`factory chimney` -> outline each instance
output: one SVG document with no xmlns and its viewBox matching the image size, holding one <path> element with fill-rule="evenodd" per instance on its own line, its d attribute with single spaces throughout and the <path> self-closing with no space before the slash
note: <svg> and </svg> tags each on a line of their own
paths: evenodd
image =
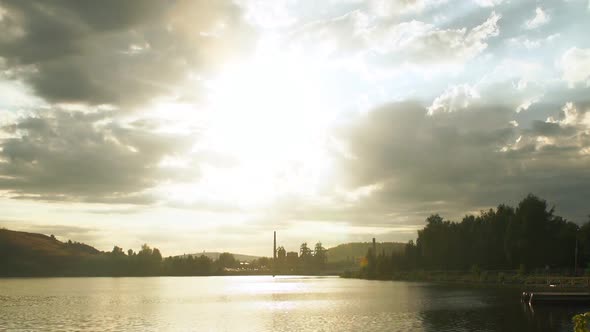
<svg viewBox="0 0 590 332">
<path fill-rule="evenodd" d="M 274 231 L 273 242 L 273 259 L 272 263 L 273 269 L 273 277 L 275 276 L 276 268 L 276 263 L 277 265 L 276 258 L 276 252 L 277 254 L 276 247 L 276 231 Z"/>
</svg>

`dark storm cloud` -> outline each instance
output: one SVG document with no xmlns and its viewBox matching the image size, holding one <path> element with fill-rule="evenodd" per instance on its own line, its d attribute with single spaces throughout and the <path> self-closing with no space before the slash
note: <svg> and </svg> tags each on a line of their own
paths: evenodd
<svg viewBox="0 0 590 332">
<path fill-rule="evenodd" d="M 92 104 L 138 104 L 163 94 L 182 94 L 175 86 L 186 81 L 191 73 L 200 73 L 210 69 L 247 44 L 250 29 L 242 22 L 239 9 L 230 1 L 117 1 L 113 0 L 105 1 L 21 1 L 1 0 L 0 6 L 5 12 L 0 23 L 0 29 L 5 33 L 0 38 L 0 54 L 11 69 L 20 68 L 13 78 L 25 79 L 39 96 L 51 102 L 78 102 Z"/>
<path fill-rule="evenodd" d="M 349 155 L 341 159 L 343 177 L 352 188 L 376 184 L 381 188 L 358 204 L 364 210 L 379 211 L 383 214 L 400 212 L 445 213 L 450 216 L 459 216 L 474 209 L 490 207 L 503 202 L 514 203 L 530 191 L 556 204 L 560 213 L 579 222 L 589 213 L 587 199 L 590 195 L 590 178 L 589 129 L 582 124 L 574 126 L 563 123 L 542 123 L 534 122 L 532 128 L 519 128 L 509 124 L 514 111 L 500 108 L 495 109 L 472 106 L 461 112 L 445 113 L 428 116 L 425 108 L 413 103 L 389 104 L 373 111 L 339 132 L 339 137 L 346 143 Z"/>
<path fill-rule="evenodd" d="M 159 162 L 165 157 L 183 153 L 191 146 L 192 137 L 161 133 L 130 125 L 119 124 L 111 119 L 112 113 L 107 111 L 92 113 L 53 111 L 40 116 L 24 118 L 15 124 L 4 127 L 3 131 L 13 136 L 2 141 L 0 156 L 0 188 L 9 192 L 13 198 L 46 200 L 51 201 L 59 200 L 86 201 L 108 203 L 147 204 L 155 199 L 142 191 L 153 187 L 160 181 L 176 179 L 182 175 L 187 180 L 197 175 L 187 171 L 180 175 L 169 169 L 158 167 Z"/>
</svg>

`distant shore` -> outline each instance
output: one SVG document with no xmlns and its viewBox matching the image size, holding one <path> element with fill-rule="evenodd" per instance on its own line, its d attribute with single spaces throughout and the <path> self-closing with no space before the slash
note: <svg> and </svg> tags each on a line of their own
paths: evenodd
<svg viewBox="0 0 590 332">
<path fill-rule="evenodd" d="M 389 277 L 373 278 L 367 278 L 355 273 L 344 273 L 340 277 L 347 278 L 389 281 L 424 282 L 442 285 L 476 287 L 492 287 L 509 288 L 525 290 L 542 290 L 546 291 L 553 290 L 590 290 L 590 276 L 585 276 L 575 277 L 564 275 L 520 275 L 515 273 L 497 272 L 494 273 L 485 271 L 479 274 L 475 274 L 467 272 L 447 271 L 414 271 L 396 273 Z"/>
</svg>

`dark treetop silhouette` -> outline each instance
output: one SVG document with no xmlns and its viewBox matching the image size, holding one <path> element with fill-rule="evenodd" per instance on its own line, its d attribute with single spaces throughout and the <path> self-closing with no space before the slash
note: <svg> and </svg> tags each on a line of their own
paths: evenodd
<svg viewBox="0 0 590 332">
<path fill-rule="evenodd" d="M 370 248 L 366 256 L 366 265 L 361 269 L 359 276 L 369 278 L 390 278 L 398 272 L 419 271 L 458 271 L 507 270 L 512 269 L 545 271 L 549 269 L 563 273 L 573 274 L 582 272 L 581 267 L 590 267 L 590 220 L 580 226 L 554 214 L 554 208 L 549 208 L 546 201 L 530 194 L 514 208 L 503 204 L 494 209 L 483 211 L 478 216 L 466 215 L 459 223 L 445 220 L 437 214 L 432 215 L 426 219 L 426 226 L 418 232 L 417 242 L 410 241 L 402 252 L 373 252 Z"/>
</svg>

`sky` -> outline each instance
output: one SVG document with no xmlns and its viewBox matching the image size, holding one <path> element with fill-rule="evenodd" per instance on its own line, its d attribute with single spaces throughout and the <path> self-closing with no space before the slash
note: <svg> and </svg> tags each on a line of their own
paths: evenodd
<svg viewBox="0 0 590 332">
<path fill-rule="evenodd" d="M 0 1 L 0 227 L 49 234 L 110 250 L 115 245 L 136 250 L 145 242 L 169 255 L 207 251 L 225 251 L 272 256 L 272 231 L 278 231 L 278 243 L 295 252 L 301 242 L 321 242 L 327 247 L 350 241 L 407 241 L 415 238 L 426 217 L 436 212 L 451 220 L 505 203 L 515 205 L 530 192 L 544 198 L 560 215 L 580 224 L 587 221 L 590 210 L 590 8 L 589 0 L 322 0 L 170 0 Z"/>
</svg>

